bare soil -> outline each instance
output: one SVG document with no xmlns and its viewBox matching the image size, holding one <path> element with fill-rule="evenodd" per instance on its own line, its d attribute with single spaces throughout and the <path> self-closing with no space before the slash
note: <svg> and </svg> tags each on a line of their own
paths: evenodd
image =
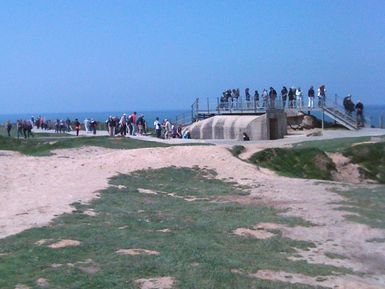
<svg viewBox="0 0 385 289">
<path fill-rule="evenodd" d="M 143 279 L 137 279 L 135 282 L 139 285 L 141 289 L 170 289 L 172 288 L 175 281 L 174 278 L 170 277 L 155 277 L 157 278 Z"/>
<path fill-rule="evenodd" d="M 138 248 L 140 249 L 120 249 L 116 251 L 117 254 L 124 255 L 131 255 L 133 256 L 145 254 L 143 255 L 159 255 L 159 252 L 157 251 L 142 249 Z"/>
</svg>

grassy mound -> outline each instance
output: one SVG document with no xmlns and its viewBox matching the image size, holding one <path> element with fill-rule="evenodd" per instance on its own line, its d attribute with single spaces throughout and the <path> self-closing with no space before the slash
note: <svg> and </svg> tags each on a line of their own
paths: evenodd
<svg viewBox="0 0 385 289">
<path fill-rule="evenodd" d="M 306 285 L 292 284 L 249 278 L 247 274 L 263 269 L 301 273 L 313 276 L 320 276 L 350 272 L 349 270 L 326 265 L 310 264 L 304 261 L 291 261 L 286 257 L 296 254 L 295 248 L 306 249 L 315 246 L 312 243 L 287 239 L 279 233 L 267 240 L 235 235 L 233 231 L 237 228 L 250 228 L 257 223 L 266 222 L 283 223 L 289 226 L 308 225 L 303 219 L 279 216 L 281 211 L 264 206 L 246 205 L 228 202 L 214 202 L 218 196 L 239 195 L 240 189 L 231 183 L 215 179 L 213 172 L 196 169 L 168 167 L 163 169 L 140 171 L 127 175 L 119 175 L 110 180 L 111 187 L 101 192 L 100 197 L 87 204 L 75 204 L 76 210 L 71 214 L 65 214 L 59 217 L 47 227 L 31 229 L 5 239 L 0 239 L 0 288 L 15 288 L 17 283 L 37 289 L 36 280 L 43 277 L 49 284 L 49 288 L 139 288 L 135 283 L 136 279 L 170 276 L 176 279 L 175 288 L 257 288 L 284 289 L 314 288 Z M 159 255 L 119 255 L 117 250 L 135 248 L 157 251 Z M 54 249 L 48 246 L 61 240 L 77 240 L 79 245 Z M 196 201 L 187 201 L 183 198 L 193 196 L 204 198 Z M 95 215 L 84 214 L 92 209 Z M 237 272 L 246 272 L 245 276 Z M 48 243 L 41 243 L 43 238 Z"/>
<path fill-rule="evenodd" d="M 356 145 L 348 148 L 344 150 L 343 154 L 351 159 L 355 163 L 360 165 L 364 170 L 367 177 L 374 179 L 382 183 L 385 183 L 385 142 L 381 142 L 379 143 L 372 143 Z"/>
<path fill-rule="evenodd" d="M 234 146 L 230 149 L 230 153 L 231 152 L 233 156 L 238 157 L 241 153 L 245 151 L 245 147 L 241 145 L 236 145 Z"/>
<path fill-rule="evenodd" d="M 295 149 L 296 148 L 317 148 L 322 150 L 326 152 L 342 152 L 346 149 L 352 146 L 353 144 L 368 141 L 370 140 L 370 137 L 366 136 L 362 137 L 353 137 L 343 138 L 331 139 L 323 140 L 307 141 L 298 143 L 293 145 Z"/>
<path fill-rule="evenodd" d="M 7 150 L 18 151 L 27 155 L 40 156 L 45 156 L 50 155 L 52 150 L 56 149 L 75 148 L 88 145 L 89 146 L 97 146 L 116 149 L 129 149 L 155 147 L 166 147 L 170 145 L 161 143 L 124 138 L 117 137 L 113 138 L 105 136 L 89 137 L 72 137 L 70 136 L 66 137 L 53 135 L 49 135 L 49 137 L 43 137 L 38 134 L 34 134 L 38 137 L 27 139 L 20 139 L 5 137 L 0 135 L 0 150 Z"/>
<path fill-rule="evenodd" d="M 331 171 L 335 170 L 335 166 L 332 160 L 327 156 L 325 152 L 317 148 L 288 149 L 276 148 L 270 148 L 253 154 L 249 160 L 253 163 L 273 170 L 284 176 L 315 179 L 328 180 L 332 180 Z"/>
</svg>

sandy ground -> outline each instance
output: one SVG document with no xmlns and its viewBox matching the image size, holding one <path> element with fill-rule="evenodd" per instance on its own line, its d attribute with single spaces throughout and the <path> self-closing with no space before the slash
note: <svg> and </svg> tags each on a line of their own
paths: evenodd
<svg viewBox="0 0 385 289">
<path fill-rule="evenodd" d="M 290 279 L 305 284 L 337 288 L 385 288 L 385 243 L 367 242 L 374 238 L 385 238 L 385 231 L 347 221 L 344 216 L 347 212 L 336 210 L 335 203 L 341 201 L 342 197 L 332 191 L 334 187 L 347 188 L 343 184 L 335 182 L 318 182 L 309 180 L 280 177 L 270 171 L 256 167 L 231 156 L 226 147 L 222 146 L 181 146 L 183 147 L 154 148 L 131 150 L 115 150 L 92 147 L 84 147 L 77 149 L 56 150 L 55 155 L 48 157 L 30 157 L 12 152 L 0 152 L 0 238 L 15 234 L 32 227 L 47 225 L 56 216 L 73 210 L 70 204 L 77 201 L 86 202 L 96 197 L 99 191 L 107 187 L 109 178 L 119 173 L 128 173 L 139 169 L 167 167 L 172 165 L 183 167 L 198 166 L 217 170 L 219 178 L 229 178 L 252 188 L 250 197 L 241 197 L 240 201 L 261 203 L 287 209 L 284 215 L 300 217 L 316 225 L 311 227 L 283 227 L 276 224 L 269 225 L 282 231 L 283 235 L 289 238 L 314 242 L 317 246 L 309 251 L 298 251 L 295 259 L 303 259 L 310 263 L 325 264 L 348 268 L 365 274 L 359 276 L 343 275 L 326 277 L 321 280 L 308 277 L 291 275 Z M 281 280 L 283 272 L 242 272 L 250 277 Z M 324 253 L 332 253 L 343 255 L 345 259 L 328 258 Z M 270 234 L 264 234 L 264 238 Z"/>
</svg>

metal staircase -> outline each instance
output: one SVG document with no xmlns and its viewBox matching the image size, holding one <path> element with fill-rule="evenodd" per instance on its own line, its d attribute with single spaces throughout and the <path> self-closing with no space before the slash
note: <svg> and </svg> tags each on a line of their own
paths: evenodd
<svg viewBox="0 0 385 289">
<path fill-rule="evenodd" d="M 345 112 L 345 110 L 342 105 L 338 104 L 343 102 L 340 100 L 336 97 L 335 96 L 334 102 L 326 100 L 323 107 L 323 110 L 325 114 L 340 124 L 344 126 L 350 130 L 358 130 L 359 128 L 356 119 L 352 117 L 352 116 Z"/>
<path fill-rule="evenodd" d="M 325 105 L 324 111 L 326 115 L 333 119 L 340 124 L 344 126 L 350 130 L 358 130 L 358 127 L 356 121 L 350 116 L 344 112 L 337 108 L 333 107 L 326 107 Z"/>
</svg>

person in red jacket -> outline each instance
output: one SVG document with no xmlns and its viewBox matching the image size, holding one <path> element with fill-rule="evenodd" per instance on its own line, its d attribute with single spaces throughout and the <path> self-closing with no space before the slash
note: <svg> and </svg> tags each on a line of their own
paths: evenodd
<svg viewBox="0 0 385 289">
<path fill-rule="evenodd" d="M 80 123 L 76 117 L 75 122 L 75 126 L 76 136 L 79 136 L 80 127 L 81 127 Z"/>
</svg>

